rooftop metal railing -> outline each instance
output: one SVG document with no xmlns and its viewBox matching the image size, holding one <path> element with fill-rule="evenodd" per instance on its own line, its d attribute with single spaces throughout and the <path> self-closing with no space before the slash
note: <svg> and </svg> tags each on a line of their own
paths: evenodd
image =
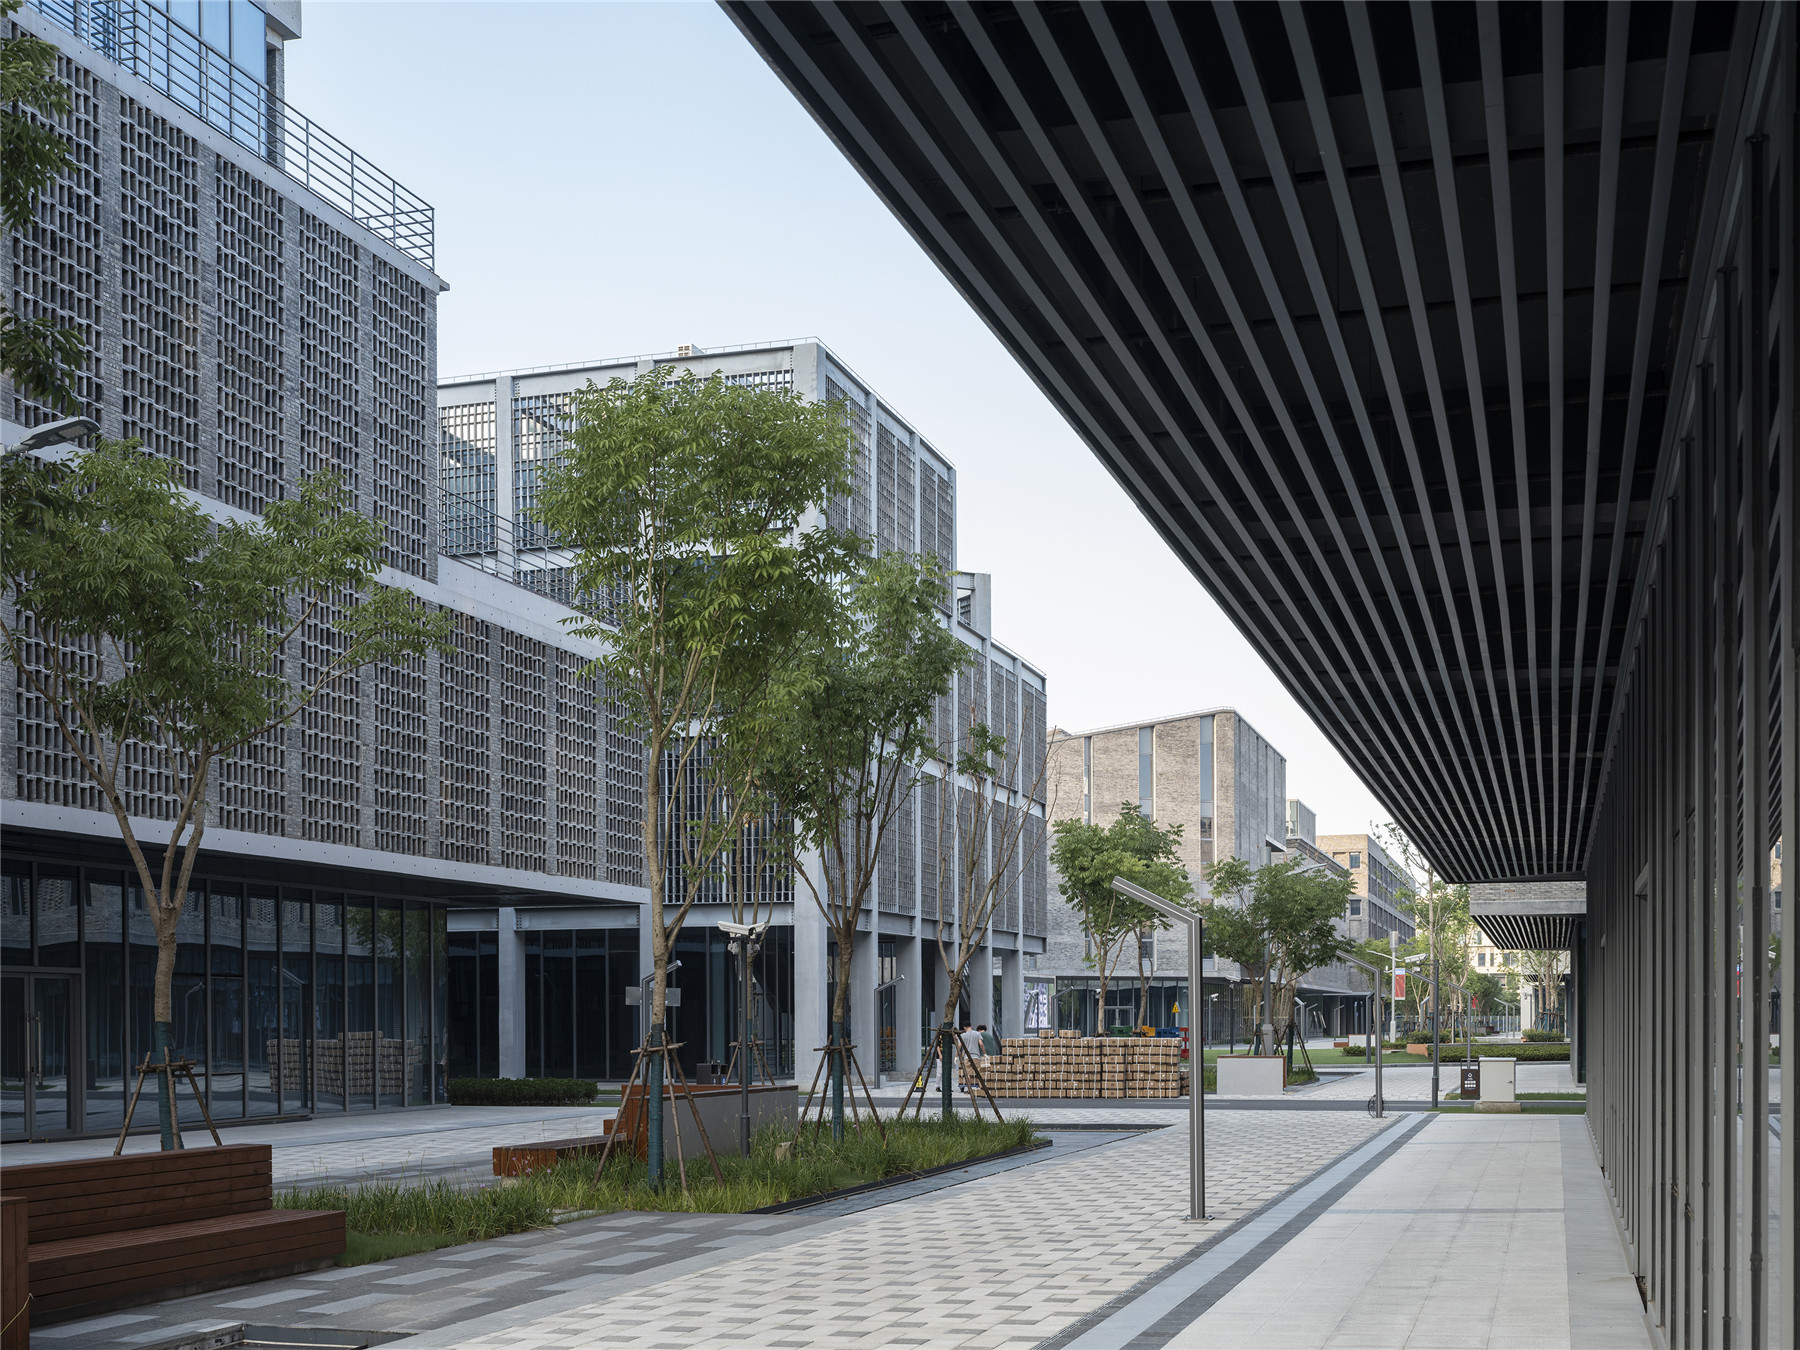
<svg viewBox="0 0 1800 1350">
<path fill-rule="evenodd" d="M 407 255 L 434 268 L 435 208 L 279 98 L 262 83 L 148 0 L 29 0 L 30 7 L 64 28 Z"/>
<path fill-rule="evenodd" d="M 609 607 L 593 596 L 575 594 L 573 563 L 566 550 L 546 545 L 542 528 L 531 523 L 522 530 L 481 501 L 447 487 L 440 480 L 440 553 L 573 609 L 596 615 L 604 622 L 611 622 Z"/>
</svg>

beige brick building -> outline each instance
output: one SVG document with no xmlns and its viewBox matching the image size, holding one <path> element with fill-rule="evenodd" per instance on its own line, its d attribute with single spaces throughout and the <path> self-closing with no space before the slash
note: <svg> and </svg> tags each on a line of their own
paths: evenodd
<svg viewBox="0 0 1800 1350">
<path fill-rule="evenodd" d="M 1416 929 L 1402 910 L 1402 900 L 1420 892 L 1420 885 L 1395 858 L 1385 851 L 1376 837 L 1365 833 L 1321 835 L 1316 838 L 1317 847 L 1349 870 L 1356 884 L 1357 899 L 1353 901 L 1349 917 L 1351 936 L 1359 941 L 1398 933 L 1401 943 L 1411 941 Z"/>
<path fill-rule="evenodd" d="M 1220 708 L 1085 731 L 1051 730 L 1047 769 L 1052 820 L 1073 819 L 1104 825 L 1116 820 L 1123 804 L 1135 804 L 1159 824 L 1183 827 L 1180 855 L 1200 897 L 1209 898 L 1203 871 L 1212 862 L 1234 856 L 1258 867 L 1291 855 L 1285 757 L 1234 709 Z M 1147 938 L 1148 996 L 1140 999 L 1137 954 L 1129 945 L 1109 978 L 1105 1016 L 1097 1006 L 1098 982 L 1091 945 L 1076 915 L 1059 897 L 1060 878 L 1051 869 L 1047 948 L 1033 976 L 1054 985 L 1053 1024 L 1085 1029 L 1142 1019 L 1157 1025 L 1187 1024 L 1185 934 L 1160 930 Z M 1234 964 L 1208 958 L 1205 972 L 1210 1004 L 1209 1036 L 1226 1037 L 1230 1013 L 1227 987 L 1241 976 Z M 1317 971 L 1302 988 L 1331 1021 L 1359 984 L 1346 981 L 1349 970 Z"/>
</svg>

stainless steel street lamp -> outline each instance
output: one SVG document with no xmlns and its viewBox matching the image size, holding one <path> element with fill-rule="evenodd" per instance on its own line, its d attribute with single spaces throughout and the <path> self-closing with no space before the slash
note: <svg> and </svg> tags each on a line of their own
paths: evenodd
<svg viewBox="0 0 1800 1350">
<path fill-rule="evenodd" d="M 1190 1209 L 1189 1220 L 1206 1220 L 1204 1131 L 1204 1041 L 1190 1034 Z M 1190 994 L 1190 1015 L 1203 986 L 1203 928 L 1201 916 L 1192 910 L 1179 906 L 1122 878 L 1115 877 L 1111 884 L 1114 891 L 1151 909 L 1173 922 L 1181 925 L 1187 930 Z"/>
</svg>

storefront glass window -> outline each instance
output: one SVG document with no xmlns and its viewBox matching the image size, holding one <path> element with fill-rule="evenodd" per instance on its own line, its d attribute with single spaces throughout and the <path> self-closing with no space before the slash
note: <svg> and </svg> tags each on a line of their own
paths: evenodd
<svg viewBox="0 0 1800 1350">
<path fill-rule="evenodd" d="M 270 1063 L 279 1050 L 281 979 L 278 932 L 281 902 L 272 888 L 252 887 L 246 890 L 243 910 L 246 960 L 246 1110 L 251 1116 L 275 1114 L 279 1109 L 278 1087 Z"/>
</svg>

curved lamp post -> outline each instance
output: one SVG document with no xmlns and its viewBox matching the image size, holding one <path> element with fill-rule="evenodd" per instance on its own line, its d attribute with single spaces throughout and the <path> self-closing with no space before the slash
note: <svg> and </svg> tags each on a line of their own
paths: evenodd
<svg viewBox="0 0 1800 1350">
<path fill-rule="evenodd" d="M 1190 1035 L 1190 1221 L 1203 1221 L 1210 1217 L 1206 1212 L 1205 1197 L 1204 1126 L 1204 1039 Z M 1111 884 L 1114 891 L 1151 909 L 1173 922 L 1181 925 L 1187 930 L 1190 991 L 1190 1019 L 1198 996 L 1202 993 L 1202 916 L 1117 876 Z"/>
</svg>

